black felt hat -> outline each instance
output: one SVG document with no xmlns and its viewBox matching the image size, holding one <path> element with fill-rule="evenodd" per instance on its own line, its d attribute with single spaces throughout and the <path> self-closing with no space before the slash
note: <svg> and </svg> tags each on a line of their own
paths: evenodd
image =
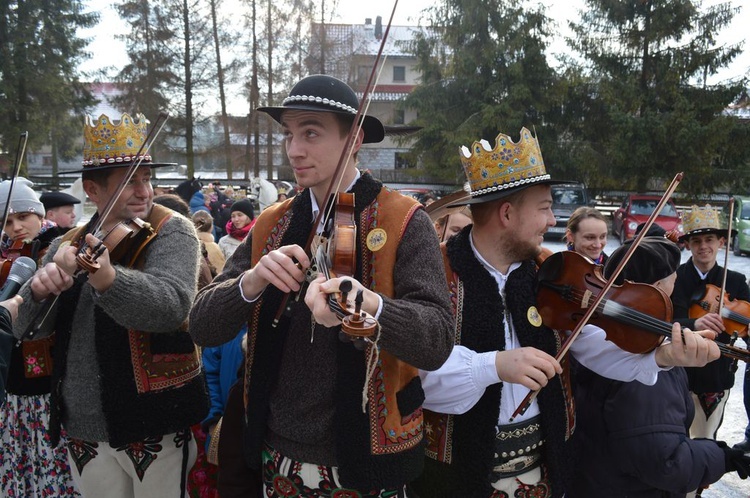
<svg viewBox="0 0 750 498">
<path fill-rule="evenodd" d="M 336 78 L 326 75 L 312 75 L 304 78 L 297 83 L 283 101 L 281 106 L 270 106 L 257 108 L 260 112 L 265 112 L 280 124 L 283 111 L 290 110 L 303 110 L 323 112 L 329 112 L 353 116 L 358 112 L 359 102 L 355 93 L 346 83 Z M 363 143 L 377 143 L 383 140 L 385 133 L 382 123 L 375 116 L 364 115 L 362 119 L 362 128 L 364 132 Z"/>
<path fill-rule="evenodd" d="M 40 199 L 46 210 L 68 205 L 80 204 L 81 200 L 74 196 L 64 192 L 50 191 L 52 192 L 45 192 L 41 194 Z"/>
<path fill-rule="evenodd" d="M 681 257 L 681 250 L 676 244 L 662 236 L 647 236 L 643 238 L 628 262 L 623 269 L 615 283 L 619 285 L 625 280 L 641 283 L 652 284 L 674 273 L 680 265 Z M 610 278 L 634 240 L 629 240 L 615 250 L 607 260 L 604 270 L 604 278 Z"/>
</svg>

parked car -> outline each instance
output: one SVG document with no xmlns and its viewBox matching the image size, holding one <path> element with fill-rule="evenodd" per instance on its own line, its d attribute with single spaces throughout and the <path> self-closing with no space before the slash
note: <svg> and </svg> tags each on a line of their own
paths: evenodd
<svg viewBox="0 0 750 498">
<path fill-rule="evenodd" d="M 735 201 L 734 212 L 733 228 L 737 230 L 736 234 L 732 240 L 731 247 L 735 255 L 740 256 L 740 255 L 750 253 L 750 196 L 734 196 Z"/>
<path fill-rule="evenodd" d="M 555 185 L 550 188 L 553 201 L 552 209 L 556 222 L 555 226 L 548 228 L 544 238 L 557 240 L 561 240 L 565 233 L 569 219 L 572 214 L 578 207 L 590 205 L 590 202 L 587 189 L 583 183 L 575 182 Z"/>
<path fill-rule="evenodd" d="M 624 200 L 619 208 L 613 213 L 612 228 L 612 234 L 618 236 L 621 243 L 634 237 L 635 232 L 638 225 L 647 221 L 661 199 L 659 195 L 629 194 Z M 677 230 L 679 234 L 683 232 L 682 221 L 673 202 L 670 198 L 654 221 L 667 231 Z"/>
</svg>

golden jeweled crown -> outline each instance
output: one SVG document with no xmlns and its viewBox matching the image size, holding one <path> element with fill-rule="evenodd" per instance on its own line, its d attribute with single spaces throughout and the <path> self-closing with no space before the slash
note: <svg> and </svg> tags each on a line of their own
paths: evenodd
<svg viewBox="0 0 750 498">
<path fill-rule="evenodd" d="M 90 116 L 86 116 L 84 128 L 83 166 L 94 168 L 101 165 L 124 164 L 137 160 L 136 156 L 146 138 L 148 121 L 143 114 L 137 114 L 134 119 L 127 113 L 122 115 L 118 122 L 103 114 L 93 122 Z M 150 155 L 142 155 L 142 161 L 148 164 L 151 160 Z"/>
<path fill-rule="evenodd" d="M 474 197 L 498 191 L 511 189 L 536 182 L 550 179 L 550 175 L 546 171 L 540 148 L 537 140 L 526 127 L 521 129 L 519 142 L 515 143 L 509 136 L 501 133 L 496 138 L 494 150 L 486 140 L 472 143 L 471 150 L 464 146 L 460 147 L 461 162 L 468 180 L 465 189 Z"/>
<path fill-rule="evenodd" d="M 685 235 L 707 232 L 719 231 L 723 230 L 719 217 L 719 210 L 707 204 L 702 207 L 694 205 L 688 210 L 684 211 L 682 215 L 683 229 Z"/>
</svg>

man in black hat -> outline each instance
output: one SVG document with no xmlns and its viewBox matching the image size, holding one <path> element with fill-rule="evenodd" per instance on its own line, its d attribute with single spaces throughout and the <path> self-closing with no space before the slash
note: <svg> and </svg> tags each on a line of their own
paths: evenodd
<svg viewBox="0 0 750 498">
<path fill-rule="evenodd" d="M 165 165 L 152 162 L 150 155 L 136 156 L 146 137 L 146 119 L 142 114 L 134 119 L 126 114 L 117 122 L 104 115 L 84 125 L 83 187 L 98 211 L 89 223 L 52 242 L 41 267 L 19 294 L 25 299 L 14 332 L 19 337 L 50 309 L 39 335 L 55 331 L 50 424 L 51 441 L 57 445 L 63 426 L 68 437 L 68 459 L 79 490 L 87 497 L 138 498 L 148 496 L 186 496 L 187 472 L 196 460 L 197 448 L 189 427 L 205 418 L 209 404 L 198 352 L 186 331 L 185 322 L 196 291 L 200 247 L 192 222 L 153 202 L 150 168 Z M 101 235 L 118 231 L 135 218 L 147 223 L 118 244 L 106 239 L 111 245 L 96 258 L 99 268 L 84 279 L 72 277 L 80 271 L 76 258 L 80 247 L 97 248 Z M 131 167 L 138 165 L 128 182 L 123 181 Z"/>
<path fill-rule="evenodd" d="M 266 496 L 404 496 L 405 484 L 419 474 L 423 461 L 422 390 L 416 368 L 431 370 L 440 366 L 450 353 L 450 309 L 437 238 L 428 216 L 416 201 L 386 188 L 368 173 L 357 170 L 357 153 L 363 143 L 380 142 L 385 134 L 379 119 L 365 115 L 353 138 L 352 157 L 344 149 L 359 103 L 350 86 L 330 76 L 316 75 L 301 79 L 280 106 L 260 108 L 282 126 L 288 158 L 302 193 L 265 209 L 215 281 L 199 293 L 190 316 L 190 334 L 202 346 L 215 346 L 232 338 L 245 322 L 249 322 L 245 383 L 246 419 L 245 454 L 249 468 L 261 472 Z M 312 257 L 304 248 L 312 230 L 330 236 L 335 243 L 353 246 L 352 267 L 336 279 L 312 275 L 303 300 L 288 299 L 289 311 L 280 315 L 285 294 L 302 290 L 306 269 L 324 264 L 325 256 Z M 348 285 L 349 308 L 355 298 L 367 316 L 376 318 L 377 325 L 366 340 L 339 337 L 341 319 L 330 310 L 329 297 Z M 353 221 L 357 232 L 346 242 L 343 227 L 331 233 L 328 214 L 314 227 L 314 221 L 328 203 L 325 194 L 331 184 L 333 192 L 353 192 Z M 334 171 L 343 156 L 343 171 L 337 176 Z"/>
<path fill-rule="evenodd" d="M 76 217 L 74 205 L 81 203 L 80 199 L 64 192 L 56 192 L 53 191 L 41 193 L 40 200 L 45 208 L 46 213 L 45 217 L 56 224 L 60 229 L 63 234 L 76 226 Z"/>
<path fill-rule="evenodd" d="M 567 335 L 546 327 L 536 306 L 536 276 L 544 233 L 555 224 L 550 185 L 556 182 L 547 174 L 536 138 L 524 127 L 518 142 L 503 133 L 497 136 L 494 148 L 485 139 L 461 150 L 461 158 L 468 182 L 465 188 L 471 197 L 457 201 L 470 206 L 473 222 L 445 243 L 448 276 L 455 312 L 455 344 L 448 361 L 435 372 L 421 372 L 425 394 L 426 420 L 430 428 L 424 475 L 412 485 L 417 496 L 424 498 L 526 496 L 560 497 L 566 492 L 573 469 L 569 440 L 575 427 L 575 412 L 571 398 L 568 361 L 554 359 Z M 603 329 L 587 324 L 572 345 L 571 352 L 580 363 L 609 378 L 653 384 L 661 367 L 679 364 L 702 364 L 719 355 L 717 346 L 695 334 L 686 334 L 683 350 L 680 328 L 672 328 L 680 343 L 677 348 L 668 344 L 645 356 L 626 353 L 606 339 Z M 530 390 L 540 390 L 524 413 L 513 414 Z"/>
</svg>

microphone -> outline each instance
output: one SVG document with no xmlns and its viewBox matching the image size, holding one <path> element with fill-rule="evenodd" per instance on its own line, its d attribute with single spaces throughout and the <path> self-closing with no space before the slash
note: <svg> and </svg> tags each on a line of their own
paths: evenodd
<svg viewBox="0 0 750 498">
<path fill-rule="evenodd" d="M 4 301 L 15 296 L 24 283 L 31 279 L 37 269 L 37 265 L 32 258 L 21 256 L 14 261 L 10 269 L 7 279 L 0 292 L 0 301 Z"/>
</svg>

